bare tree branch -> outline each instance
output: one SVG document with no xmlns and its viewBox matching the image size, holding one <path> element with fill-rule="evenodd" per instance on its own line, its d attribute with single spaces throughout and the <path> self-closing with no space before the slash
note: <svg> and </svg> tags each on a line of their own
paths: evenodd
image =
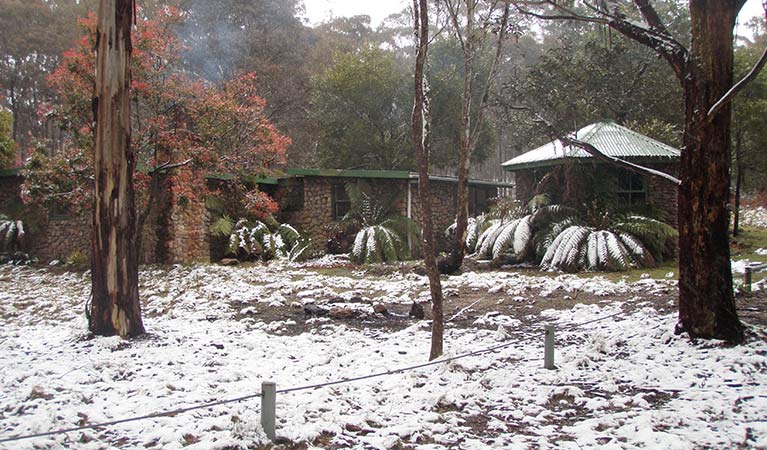
<svg viewBox="0 0 767 450">
<path fill-rule="evenodd" d="M 767 49 L 766 47 L 760 58 L 746 76 L 730 88 L 708 111 L 707 116 L 708 121 L 711 122 L 717 113 L 729 102 L 744 88 L 752 81 L 756 78 L 764 66 L 767 62 Z"/>
<path fill-rule="evenodd" d="M 582 149 L 594 157 L 611 164 L 619 166 L 640 174 L 644 174 L 660 178 L 673 183 L 678 186 L 681 184 L 681 180 L 664 172 L 653 169 L 629 162 L 616 157 L 606 155 L 591 144 L 574 138 L 566 137 L 561 137 L 560 141 L 567 145 L 577 147 Z"/>
</svg>

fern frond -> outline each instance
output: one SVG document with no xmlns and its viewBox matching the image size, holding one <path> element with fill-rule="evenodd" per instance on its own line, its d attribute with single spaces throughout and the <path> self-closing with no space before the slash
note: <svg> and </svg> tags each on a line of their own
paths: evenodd
<svg viewBox="0 0 767 450">
<path fill-rule="evenodd" d="M 586 261 L 586 265 L 587 269 L 592 270 L 597 270 L 599 266 L 598 238 L 599 233 L 597 232 L 593 232 L 588 235 L 586 246 L 587 248 Z"/>
<path fill-rule="evenodd" d="M 484 232 L 480 238 L 478 243 L 479 249 L 477 252 L 477 257 L 481 259 L 486 258 L 492 258 L 492 250 L 494 243 L 498 236 L 505 226 L 506 224 L 500 221 L 493 225 Z"/>
<path fill-rule="evenodd" d="M 521 219 L 514 233 L 513 251 L 515 255 L 521 255 L 529 248 L 532 241 L 533 233 L 531 225 L 531 216 L 528 215 Z"/>
<path fill-rule="evenodd" d="M 501 256 L 504 253 L 511 248 L 513 248 L 515 231 L 519 224 L 520 220 L 518 219 L 503 225 L 499 230 L 499 232 L 493 244 L 490 257 L 494 260 L 498 260 Z"/>
<path fill-rule="evenodd" d="M 486 229 L 482 232 L 478 238 L 475 248 L 478 257 L 482 251 L 482 249 L 485 245 L 485 243 L 492 234 L 501 226 L 501 222 L 496 219 L 491 219 L 486 221 L 488 225 Z"/>
<path fill-rule="evenodd" d="M 210 225 L 209 230 L 213 236 L 220 237 L 230 236 L 234 228 L 234 224 L 231 217 L 224 215 Z"/>
<path fill-rule="evenodd" d="M 354 243 L 351 254 L 351 259 L 355 262 L 359 263 L 363 262 L 366 249 L 367 237 L 368 229 L 364 228 L 356 234 Z"/>
<path fill-rule="evenodd" d="M 616 270 L 628 270 L 628 255 L 623 245 L 614 233 L 605 230 L 605 238 L 609 255 L 610 265 Z"/>
<path fill-rule="evenodd" d="M 651 267 L 655 265 L 655 260 L 652 255 L 638 239 L 627 233 L 621 232 L 617 235 L 628 251 L 634 262 L 640 267 Z"/>
</svg>

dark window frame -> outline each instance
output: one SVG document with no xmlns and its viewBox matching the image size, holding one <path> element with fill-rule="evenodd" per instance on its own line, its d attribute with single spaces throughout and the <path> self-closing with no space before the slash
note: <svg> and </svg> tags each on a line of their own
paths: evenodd
<svg viewBox="0 0 767 450">
<path fill-rule="evenodd" d="M 351 201 L 346 190 L 346 183 L 331 183 L 332 217 L 334 221 L 339 221 L 351 210 Z"/>
</svg>

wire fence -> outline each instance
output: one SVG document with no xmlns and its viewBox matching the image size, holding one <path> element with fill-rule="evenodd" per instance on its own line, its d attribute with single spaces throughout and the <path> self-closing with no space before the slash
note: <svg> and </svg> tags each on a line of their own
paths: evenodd
<svg viewBox="0 0 767 450">
<path fill-rule="evenodd" d="M 343 378 L 337 380 L 276 390 L 277 395 L 306 390 L 310 390 L 398 374 L 428 367 L 439 365 L 466 358 L 494 352 L 509 347 L 528 342 L 543 335 L 543 331 L 536 333 L 530 333 L 518 339 L 493 346 L 427 362 L 355 377 Z M 237 403 L 256 398 L 262 398 L 262 393 L 260 392 L 230 399 L 198 404 L 186 407 L 116 420 L 32 434 L 11 436 L 0 438 L 0 444 L 30 439 L 100 428 L 137 421 L 163 417 L 170 417 L 196 410 L 209 408 L 228 404 Z M 579 323 L 568 325 L 558 329 L 564 331 L 575 329 L 628 314 L 626 311 L 616 313 Z"/>
</svg>

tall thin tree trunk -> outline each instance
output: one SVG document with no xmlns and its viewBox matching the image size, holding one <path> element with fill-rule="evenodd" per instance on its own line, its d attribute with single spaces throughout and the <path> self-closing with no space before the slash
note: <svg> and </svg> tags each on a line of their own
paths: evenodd
<svg viewBox="0 0 767 450">
<path fill-rule="evenodd" d="M 432 303 L 432 330 L 430 360 L 437 358 L 443 354 L 443 336 L 444 332 L 443 313 L 443 300 L 440 276 L 436 260 L 430 185 L 428 176 L 429 160 L 429 147 L 430 121 L 428 83 L 425 74 L 425 69 L 427 58 L 429 37 L 428 4 L 427 0 L 413 0 L 414 26 L 417 48 L 414 76 L 414 108 L 411 122 L 413 139 L 416 151 L 417 168 L 419 176 L 419 202 L 421 209 L 421 224 L 423 231 L 423 241 L 424 262 L 429 280 Z"/>
<path fill-rule="evenodd" d="M 679 243 L 680 248 L 679 317 L 682 327 L 692 337 L 717 338 L 736 343 L 744 340 L 743 328 L 737 316 L 734 301 L 728 237 L 728 220 L 731 106 L 727 104 L 710 120 L 706 113 L 733 85 L 733 30 L 737 13 L 743 4 L 743 0 L 690 0 L 690 10 L 692 33 L 690 60 L 686 62 L 686 75 L 682 82 L 684 91 L 686 120 L 681 161 L 681 184 L 678 195 Z"/>
<path fill-rule="evenodd" d="M 736 178 L 734 206 L 733 217 L 733 236 L 738 236 L 740 232 L 740 211 L 741 189 L 743 181 L 744 169 L 742 162 L 742 131 L 736 128 L 735 135 L 736 133 L 735 142 L 735 161 L 737 173 Z"/>
<path fill-rule="evenodd" d="M 131 33 L 135 8 L 133 0 L 100 0 L 97 31 L 96 88 L 93 105 L 96 122 L 94 163 L 95 170 L 92 247 L 92 286 L 93 298 L 91 306 L 90 329 L 95 334 L 128 337 L 144 333 L 138 291 L 138 250 L 136 246 L 136 216 L 133 179 L 136 157 L 131 147 L 130 109 L 131 55 L 132 50 Z"/>
</svg>

